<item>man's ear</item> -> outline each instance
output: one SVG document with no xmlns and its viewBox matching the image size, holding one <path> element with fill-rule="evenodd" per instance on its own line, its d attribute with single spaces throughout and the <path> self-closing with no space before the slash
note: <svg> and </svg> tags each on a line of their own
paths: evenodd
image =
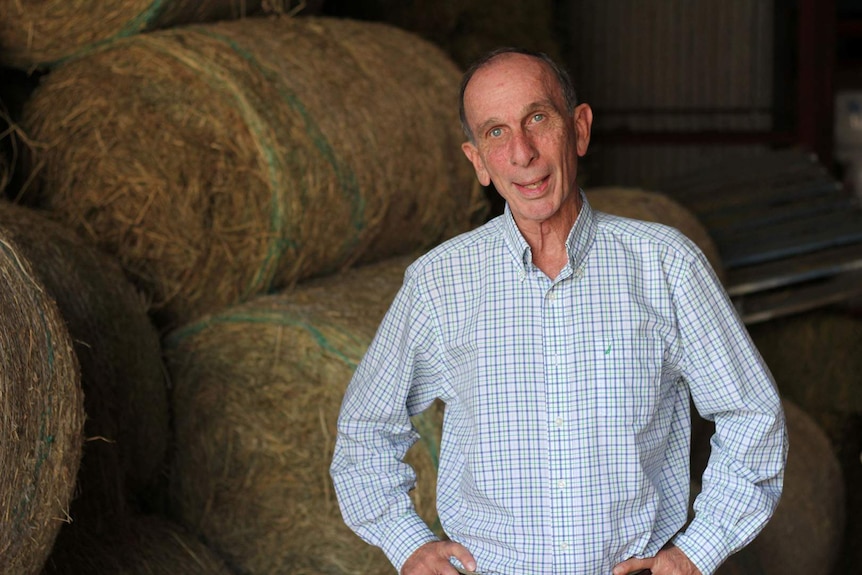
<svg viewBox="0 0 862 575">
<path fill-rule="evenodd" d="M 468 141 L 462 144 L 461 148 L 464 153 L 473 166 L 477 177 L 480 183 L 484 186 L 489 186 L 491 181 L 478 149 L 472 142 Z"/>
<path fill-rule="evenodd" d="M 578 156 L 582 157 L 586 154 L 590 141 L 591 131 L 591 127 L 593 119 L 593 114 L 589 105 L 584 103 L 577 106 L 574 111 L 573 118 L 577 135 L 577 150 Z"/>
</svg>

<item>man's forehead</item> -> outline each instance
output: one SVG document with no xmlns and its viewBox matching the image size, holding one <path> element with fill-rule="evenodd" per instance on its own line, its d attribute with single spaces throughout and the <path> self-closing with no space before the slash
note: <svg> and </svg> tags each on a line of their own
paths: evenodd
<svg viewBox="0 0 862 575">
<path fill-rule="evenodd" d="M 544 76 L 549 78 L 552 74 L 549 65 L 539 58 L 525 54 L 517 53 L 507 53 L 496 56 L 476 71 L 468 84 L 467 89 L 476 81 L 493 79 L 499 76 L 515 75 L 524 77 L 531 76 L 535 77 Z"/>
<path fill-rule="evenodd" d="M 518 94 L 524 98 L 519 107 L 528 108 L 532 106 L 552 104 L 562 94 L 547 63 L 535 57 L 516 53 L 499 55 L 477 71 L 465 87 L 465 109 L 485 108 L 489 97 L 493 100 L 495 91 L 504 95 L 508 104 L 515 104 L 509 99 L 512 95 L 501 91 L 519 90 Z"/>
</svg>

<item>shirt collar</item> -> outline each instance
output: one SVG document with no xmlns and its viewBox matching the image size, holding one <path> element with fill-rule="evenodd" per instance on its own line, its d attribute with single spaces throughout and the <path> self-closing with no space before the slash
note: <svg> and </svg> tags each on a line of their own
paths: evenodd
<svg viewBox="0 0 862 575">
<path fill-rule="evenodd" d="M 579 214 L 567 237 L 566 244 L 569 260 L 569 265 L 573 270 L 579 267 L 586 257 L 591 247 L 596 234 L 596 225 L 594 213 L 583 191 L 579 190 L 582 202 Z M 514 256 L 525 272 L 530 272 L 533 267 L 531 249 L 515 223 L 513 215 L 507 202 L 504 209 L 502 229 L 505 241 Z"/>
</svg>

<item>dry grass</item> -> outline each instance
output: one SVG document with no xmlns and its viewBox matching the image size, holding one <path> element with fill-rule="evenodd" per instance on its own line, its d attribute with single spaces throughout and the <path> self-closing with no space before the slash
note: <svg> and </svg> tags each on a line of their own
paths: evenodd
<svg viewBox="0 0 862 575">
<path fill-rule="evenodd" d="M 789 573 L 802 573 L 814 575 L 831 575 L 842 548 L 846 514 L 845 507 L 845 483 L 841 467 L 827 435 L 814 418 L 789 399 L 783 399 L 783 406 L 785 411 L 790 447 L 785 474 L 783 494 L 775 513 L 762 532 L 743 552 L 733 556 L 717 571 L 717 575 L 783 575 Z M 694 446 L 694 458 L 700 466 L 705 466 L 710 450 L 708 440 Z"/>
<path fill-rule="evenodd" d="M 167 336 L 165 347 L 175 387 L 173 402 L 176 419 L 176 455 L 172 473 L 172 492 L 176 513 L 191 527 L 223 554 L 238 571 L 260 575 L 290 572 L 295 575 L 343 574 L 358 575 L 391 574 L 393 569 L 380 551 L 363 542 L 343 524 L 328 472 L 336 434 L 335 423 L 346 386 L 401 282 L 408 260 L 397 258 L 302 285 L 288 294 L 263 296 L 187 326 Z M 414 418 L 423 438 L 408 452 L 408 460 L 417 470 L 419 481 L 413 495 L 420 515 L 431 525 L 435 525 L 436 459 L 442 415 L 440 404 Z"/>
<path fill-rule="evenodd" d="M 459 145 L 462 138 L 456 110 L 459 70 L 439 49 L 417 37 L 389 26 L 327 18 L 281 18 L 253 19 L 142 34 L 54 70 L 29 99 L 21 123 L 31 140 L 39 143 L 26 165 L 35 185 L 21 192 L 21 201 L 39 203 L 117 257 L 125 269 L 153 299 L 152 312 L 160 328 L 169 329 L 252 296 L 277 290 L 313 276 L 329 274 L 359 261 L 369 262 L 429 246 L 480 223 L 488 206 Z"/>
<path fill-rule="evenodd" d="M 832 575 L 842 545 L 845 521 L 845 486 L 841 468 L 827 436 L 813 418 L 792 402 L 784 400 L 790 445 L 783 494 L 775 513 L 769 523 L 751 545 L 759 557 L 766 575 L 780 575 L 797 572 L 813 575 Z"/>
<path fill-rule="evenodd" d="M 114 259 L 85 242 L 64 225 L 50 220 L 41 212 L 2 201 L 0 205 L 0 229 L 19 246 L 22 254 L 31 264 L 35 275 L 57 305 L 74 343 L 74 349 L 79 363 L 87 417 L 85 425 L 86 441 L 72 517 L 80 523 L 79 513 L 89 510 L 90 520 L 123 511 L 128 501 L 154 484 L 158 474 L 163 471 L 169 434 L 167 389 L 158 333 L 146 314 L 146 305 Z"/>
<path fill-rule="evenodd" d="M 184 528 L 166 518 L 154 515 L 141 515 L 126 518 L 110 528 L 97 532 L 79 531 L 71 538 L 65 533 L 60 536 L 42 574 L 43 575 L 233 575 L 223 560 Z"/>
<path fill-rule="evenodd" d="M 817 310 L 812 312 L 794 315 L 750 326 L 749 331 L 775 378 L 781 393 L 806 409 L 832 410 L 850 414 L 862 414 L 862 325 L 862 320 L 849 314 L 836 313 L 825 310 Z"/>
<path fill-rule="evenodd" d="M 519 46 L 545 52 L 559 60 L 560 47 L 556 36 L 554 3 L 549 0 L 526 2 L 519 0 L 496 0 L 492 2 L 480 0 L 364 0 L 358 3 L 354 0 L 330 0 L 326 9 L 343 16 L 356 17 L 387 22 L 418 34 L 442 48 L 464 69 L 476 58 L 487 51 L 502 46 Z"/>
<path fill-rule="evenodd" d="M 49 66 L 66 59 L 83 55 L 104 43 L 146 31 L 190 23 L 224 19 L 236 19 L 261 8 L 261 0 L 174 0 L 168 1 L 138 0 L 49 0 L 36 2 L 16 0 L 0 0 L 0 63 L 25 70 Z"/>
<path fill-rule="evenodd" d="M 58 309 L 37 277 L 24 254 L 7 235 L 0 230 L 0 373 L 0 510 L 0 573 L 26 575 L 39 573 L 62 523 L 67 518 L 81 456 L 84 416 L 78 368 L 71 339 Z"/>
</svg>

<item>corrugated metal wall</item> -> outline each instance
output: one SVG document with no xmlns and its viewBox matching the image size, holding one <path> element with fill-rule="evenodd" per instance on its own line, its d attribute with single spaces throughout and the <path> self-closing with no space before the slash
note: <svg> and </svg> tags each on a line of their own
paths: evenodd
<svg viewBox="0 0 862 575">
<path fill-rule="evenodd" d="M 742 151 L 739 146 L 687 146 L 602 144 L 601 133 L 608 130 L 658 131 L 769 130 L 773 128 L 774 0 L 569 0 L 564 10 L 567 21 L 567 62 L 573 71 L 582 101 L 590 102 L 595 112 L 596 144 L 587 160 L 590 184 L 650 185 L 669 175 Z M 751 146 L 746 152 L 754 152 L 759 146 Z"/>
</svg>

